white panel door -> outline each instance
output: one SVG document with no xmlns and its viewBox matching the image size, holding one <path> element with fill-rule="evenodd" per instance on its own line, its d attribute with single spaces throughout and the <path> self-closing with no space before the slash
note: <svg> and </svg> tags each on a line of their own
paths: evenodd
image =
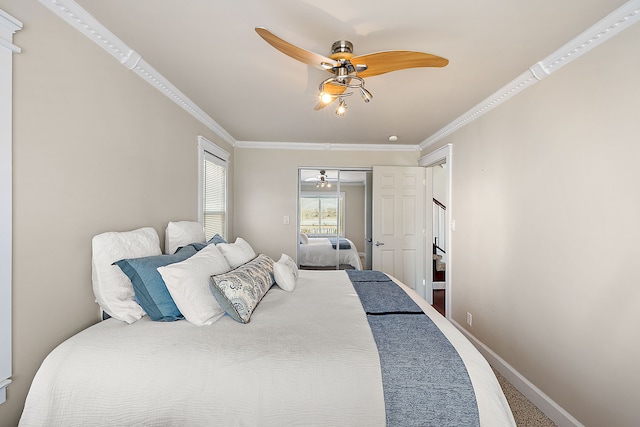
<svg viewBox="0 0 640 427">
<path fill-rule="evenodd" d="M 417 290 L 422 289 L 425 276 L 425 241 L 424 237 L 425 211 L 425 171 L 423 167 L 404 167 L 374 166 L 373 171 L 373 269 L 382 271 L 395 277 L 407 285 Z"/>
</svg>

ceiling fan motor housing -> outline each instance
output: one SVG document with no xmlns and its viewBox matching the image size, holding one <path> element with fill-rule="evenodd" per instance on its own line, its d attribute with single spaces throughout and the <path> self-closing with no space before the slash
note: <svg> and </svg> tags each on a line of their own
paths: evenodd
<svg viewBox="0 0 640 427">
<path fill-rule="evenodd" d="M 353 45 L 350 41 L 344 40 L 340 40 L 335 42 L 332 44 L 332 54 L 339 53 L 353 53 Z"/>
</svg>

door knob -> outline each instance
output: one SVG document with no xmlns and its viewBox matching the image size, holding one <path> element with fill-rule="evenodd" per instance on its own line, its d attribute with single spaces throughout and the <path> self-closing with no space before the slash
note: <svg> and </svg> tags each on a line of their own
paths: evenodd
<svg viewBox="0 0 640 427">
<path fill-rule="evenodd" d="M 378 246 L 384 245 L 384 242 L 382 242 L 376 241 L 375 245 Z"/>
</svg>

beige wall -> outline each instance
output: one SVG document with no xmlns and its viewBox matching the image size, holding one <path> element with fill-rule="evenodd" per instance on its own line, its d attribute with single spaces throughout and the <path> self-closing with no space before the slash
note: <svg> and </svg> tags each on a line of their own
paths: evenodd
<svg viewBox="0 0 640 427">
<path fill-rule="evenodd" d="M 232 152 L 207 129 L 167 98 L 34 0 L 1 0 L 0 7 L 24 23 L 24 29 L 17 33 L 14 42 L 23 49 L 14 62 L 13 227 L 13 382 L 8 388 L 6 404 L 0 405 L 0 427 L 16 426 L 29 387 L 36 370 L 48 352 L 63 340 L 98 320 L 98 307 L 94 302 L 91 285 L 91 237 L 105 231 L 128 230 L 143 226 L 153 226 L 163 236 L 168 220 L 197 219 L 197 136 L 202 135 Z"/>
<path fill-rule="evenodd" d="M 588 426 L 630 426 L 638 424 L 638 403 L 640 346 L 637 315 L 640 298 L 640 192 L 637 187 L 640 182 L 640 85 L 637 80 L 640 73 L 640 25 L 633 26 L 444 140 L 453 143 L 453 217 L 457 223 L 452 239 L 453 318 L 577 419 Z M 473 328 L 466 325 L 466 312 L 473 314 Z"/>
<path fill-rule="evenodd" d="M 250 242 L 256 251 L 264 253 L 277 260 L 283 252 L 297 258 L 297 230 L 296 225 L 297 211 L 298 167 L 318 168 L 323 167 L 368 167 L 376 165 L 394 165 L 417 166 L 419 152 L 357 152 L 325 150 L 321 151 L 252 149 L 240 148 L 235 151 L 234 168 L 235 201 L 234 212 L 235 235 L 243 238 Z M 283 225 L 283 216 L 289 216 L 291 220 L 289 225 Z"/>
</svg>

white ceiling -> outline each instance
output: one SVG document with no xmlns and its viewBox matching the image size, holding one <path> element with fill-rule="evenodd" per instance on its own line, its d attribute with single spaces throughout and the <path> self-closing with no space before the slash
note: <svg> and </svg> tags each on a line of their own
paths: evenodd
<svg viewBox="0 0 640 427">
<path fill-rule="evenodd" d="M 508 0 L 461 0 L 453 1 L 417 0 L 372 1 L 356 0 L 245 0 L 223 1 L 180 0 L 76 0 L 80 5 L 138 54 L 218 123 L 235 141 L 349 144 L 388 144 L 389 135 L 398 135 L 398 144 L 419 144 L 462 114 L 623 4 L 625 0 L 540 0 L 527 2 Z M 344 117 L 335 116 L 333 107 L 314 112 L 318 84 L 330 74 L 296 61 L 273 48 L 255 33 L 255 26 L 263 26 L 294 45 L 328 56 L 333 42 L 342 39 L 352 41 L 356 55 L 388 50 L 417 50 L 449 58 L 449 66 L 442 68 L 422 68 L 398 71 L 366 79 L 366 86 L 375 96 L 367 105 L 356 94 L 348 99 L 349 109 Z"/>
</svg>

